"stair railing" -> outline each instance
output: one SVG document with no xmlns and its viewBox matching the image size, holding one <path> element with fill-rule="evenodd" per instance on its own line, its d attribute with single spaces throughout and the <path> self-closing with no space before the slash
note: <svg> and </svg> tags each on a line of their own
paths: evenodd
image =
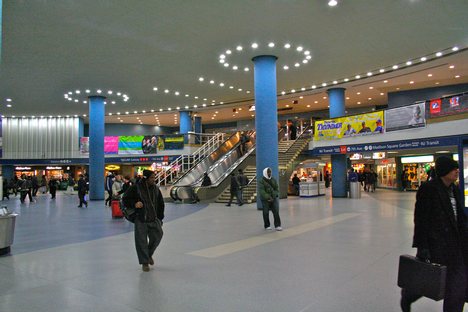
<svg viewBox="0 0 468 312">
<path fill-rule="evenodd" d="M 211 137 L 209 140 L 193 153 L 189 155 L 181 155 L 175 160 L 169 164 L 169 168 L 165 170 L 160 171 L 156 176 L 156 185 L 165 185 L 177 178 L 178 175 L 182 172 L 188 171 L 200 161 L 209 155 L 217 149 L 224 142 L 225 138 L 225 133 L 218 133 L 214 135 L 202 134 L 196 134 L 202 137 Z"/>
</svg>

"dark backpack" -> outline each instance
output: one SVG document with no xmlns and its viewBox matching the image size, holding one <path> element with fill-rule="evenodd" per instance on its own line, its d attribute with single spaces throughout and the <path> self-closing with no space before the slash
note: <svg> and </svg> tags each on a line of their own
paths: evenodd
<svg viewBox="0 0 468 312">
<path fill-rule="evenodd" d="M 127 220 L 132 223 L 134 223 L 137 216 L 136 215 L 136 208 L 134 207 L 126 207 L 124 201 L 125 196 L 127 195 L 128 190 L 128 188 L 126 192 L 122 194 L 120 201 L 120 208 L 126 220 Z M 138 195 L 141 199 L 141 194 L 139 186 L 137 182 L 136 186 L 138 194 Z"/>
</svg>

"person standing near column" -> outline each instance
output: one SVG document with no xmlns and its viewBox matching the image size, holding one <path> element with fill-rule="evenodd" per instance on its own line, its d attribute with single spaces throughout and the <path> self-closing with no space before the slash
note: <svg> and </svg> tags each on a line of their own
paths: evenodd
<svg viewBox="0 0 468 312">
<path fill-rule="evenodd" d="M 239 206 L 243 205 L 240 195 L 240 186 L 238 178 L 235 174 L 235 172 L 232 172 L 231 174 L 230 187 L 230 198 L 228 204 L 225 206 L 231 206 L 232 201 L 235 195 L 235 198 L 236 196 L 238 206 Z"/>
<path fill-rule="evenodd" d="M 136 184 L 131 186 L 124 194 L 122 199 L 125 207 L 135 207 L 136 212 L 136 217 L 134 225 L 135 245 L 139 262 L 142 266 L 142 271 L 147 272 L 150 270 L 149 265 L 154 265 L 153 255 L 163 236 L 162 224 L 164 217 L 164 209 L 165 207 L 163 197 L 155 182 L 155 173 L 150 170 L 144 170 L 142 178 Z"/>
<path fill-rule="evenodd" d="M 270 209 L 272 211 L 274 219 L 274 226 L 277 231 L 282 231 L 281 222 L 279 214 L 279 190 L 278 185 L 274 177 L 272 177 L 272 173 L 271 168 L 268 167 L 263 170 L 263 178 L 259 182 L 259 191 L 263 209 L 263 213 L 264 227 L 267 230 L 272 230 L 272 227 L 270 226 L 269 213 Z"/>
<path fill-rule="evenodd" d="M 105 182 L 105 188 L 108 194 L 108 196 L 105 200 L 105 205 L 107 205 L 111 206 L 112 196 L 112 188 L 114 181 L 114 175 L 111 173 L 113 172 L 108 172 Z"/>
<path fill-rule="evenodd" d="M 468 234 L 466 217 L 463 210 L 460 192 L 454 183 L 459 176 L 458 163 L 449 157 L 441 156 L 436 160 L 435 167 L 437 178 L 421 185 L 416 195 L 416 200 L 414 216 L 414 228 L 413 247 L 417 248 L 417 256 L 420 260 L 447 266 L 447 273 L 446 286 L 443 307 L 443 312 L 463 312 L 467 290 Z M 403 312 L 409 312 L 411 304 L 420 298 L 421 296 L 406 289 L 402 289 L 401 308 Z"/>
<path fill-rule="evenodd" d="M 79 175 L 78 186 L 78 191 L 79 203 L 78 207 L 80 207 L 81 208 L 83 204 L 87 207 L 88 207 L 88 204 L 86 200 L 85 201 L 85 197 L 87 190 L 87 183 L 84 178 L 84 175 L 82 174 Z"/>
</svg>

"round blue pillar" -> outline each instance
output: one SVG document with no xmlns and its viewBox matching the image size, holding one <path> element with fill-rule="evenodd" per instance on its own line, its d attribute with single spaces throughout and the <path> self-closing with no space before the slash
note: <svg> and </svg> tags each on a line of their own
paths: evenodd
<svg viewBox="0 0 468 312">
<path fill-rule="evenodd" d="M 278 161 L 278 140 L 277 125 L 278 121 L 277 112 L 277 100 L 276 63 L 277 57 L 270 55 L 261 55 L 253 58 L 254 66 L 254 80 L 255 102 L 256 118 L 255 116 L 256 138 L 256 167 L 257 181 L 262 180 L 264 168 L 269 167 L 272 169 L 272 174 L 279 184 Z M 257 199 L 257 208 L 262 209 L 261 201 Z M 257 182 L 257 194 L 259 194 L 258 187 Z"/>
<path fill-rule="evenodd" d="M 331 155 L 332 171 L 332 197 L 340 198 L 347 197 L 347 158 L 345 153 L 341 155 Z M 335 118 L 340 117 L 345 115 L 345 88 L 333 88 L 328 90 L 329 104 L 329 114 L 330 118 Z"/>
<path fill-rule="evenodd" d="M 329 104 L 329 114 L 330 118 L 334 118 L 344 116 L 345 114 L 345 88 L 333 88 L 328 90 Z"/>
<path fill-rule="evenodd" d="M 9 181 L 14 175 L 14 166 L 12 165 L 2 165 L 2 174 L 3 178 L 5 178 Z"/>
<path fill-rule="evenodd" d="M 202 133 L 202 117 L 200 116 L 195 116 L 194 119 L 194 131 L 196 134 L 196 138 L 195 142 L 196 144 L 200 144 L 201 143 L 201 139 L 199 134 Z"/>
<path fill-rule="evenodd" d="M 184 135 L 184 140 L 186 144 L 188 141 L 188 135 L 187 135 L 189 131 L 192 131 L 191 112 L 192 111 L 181 111 L 179 112 L 180 124 L 180 129 L 179 133 Z"/>
<path fill-rule="evenodd" d="M 104 153 L 104 140 L 105 112 L 104 103 L 105 97 L 101 96 L 90 96 L 89 99 L 89 184 L 89 200 L 104 200 L 104 166 L 105 162 Z"/>
</svg>

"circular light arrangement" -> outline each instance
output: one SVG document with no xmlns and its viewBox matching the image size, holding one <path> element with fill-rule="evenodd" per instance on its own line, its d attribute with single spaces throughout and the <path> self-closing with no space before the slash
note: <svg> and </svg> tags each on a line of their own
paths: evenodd
<svg viewBox="0 0 468 312">
<path fill-rule="evenodd" d="M 87 89 L 83 92 L 78 89 L 74 91 L 69 91 L 64 94 L 64 98 L 69 101 L 77 103 L 81 102 L 87 105 L 88 101 L 88 97 L 93 93 L 91 89 Z M 106 95 L 106 98 L 108 98 L 112 104 L 116 104 L 117 100 L 125 102 L 129 102 L 129 96 L 120 92 L 115 93 L 111 89 L 104 92 Z M 103 92 L 101 89 L 96 89 L 94 94 L 102 94 Z M 107 104 L 106 100 L 103 104 Z"/>
<path fill-rule="evenodd" d="M 251 49 L 245 49 L 240 45 L 237 46 L 235 50 L 239 53 L 246 53 L 250 52 L 252 55 L 248 58 L 249 60 L 253 57 L 264 52 L 258 50 L 265 50 L 266 53 L 271 54 L 274 50 L 281 51 L 279 46 L 274 42 L 270 42 L 263 45 L 259 43 L 255 42 L 250 44 Z M 301 66 L 301 64 L 307 64 L 311 58 L 311 52 L 300 45 L 297 45 L 294 50 L 298 53 L 300 58 L 293 61 L 289 64 L 282 65 L 283 69 L 287 70 L 293 66 L 297 68 Z M 249 66 L 243 65 L 244 66 L 237 65 L 241 62 L 236 62 L 232 58 L 232 52 L 230 53 L 224 53 L 219 55 L 218 60 L 224 67 L 228 68 L 228 67 L 235 71 L 239 68 L 243 67 L 245 72 L 250 71 Z M 285 43 L 283 46 L 285 50 L 290 50 L 293 46 L 289 43 Z M 251 52 L 256 51 L 253 53 Z"/>
</svg>

